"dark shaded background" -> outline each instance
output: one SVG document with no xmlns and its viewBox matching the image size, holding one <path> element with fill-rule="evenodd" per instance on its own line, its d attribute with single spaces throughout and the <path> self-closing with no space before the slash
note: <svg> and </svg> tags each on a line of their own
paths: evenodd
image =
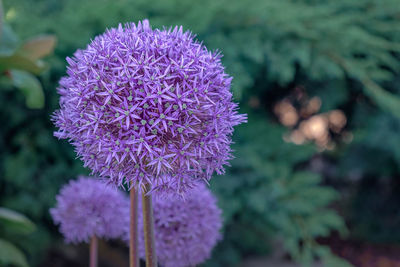
<svg viewBox="0 0 400 267">
<path fill-rule="evenodd" d="M 27 237 L 11 237 L 26 254 L 32 266 L 86 266 L 86 246 L 64 245 L 48 211 L 55 203 L 55 196 L 61 186 L 78 175 L 89 173 L 76 158 L 71 145 L 53 137 L 54 128 L 50 121 L 50 115 L 58 107 L 57 82 L 65 72 L 65 56 L 71 56 L 76 49 L 82 48 L 95 36 L 120 23 L 149 18 L 153 27 L 181 25 L 193 31 L 210 49 L 220 49 L 224 55 L 223 62 L 234 79 L 233 91 L 243 113 L 248 113 L 249 124 L 238 126 L 234 136 L 236 157 L 226 175 L 213 177 L 211 188 L 217 195 L 224 214 L 224 240 L 218 245 L 206 266 L 234 266 L 248 259 L 272 254 L 289 258 L 307 265 L 318 257 L 327 267 L 344 265 L 334 254 L 345 257 L 356 266 L 398 266 L 400 235 L 400 167 L 400 4 L 398 0 L 293 0 L 215 1 L 159 0 L 147 1 L 114 0 L 3 0 L 5 20 L 22 40 L 44 33 L 56 34 L 58 41 L 54 54 L 46 59 L 51 68 L 39 76 L 45 95 L 44 109 L 28 109 L 22 93 L 5 84 L 0 92 L 0 205 L 22 212 L 36 223 L 38 229 Z M 106 266 L 126 266 L 127 249 L 117 242 L 101 244 L 101 262 Z"/>
</svg>

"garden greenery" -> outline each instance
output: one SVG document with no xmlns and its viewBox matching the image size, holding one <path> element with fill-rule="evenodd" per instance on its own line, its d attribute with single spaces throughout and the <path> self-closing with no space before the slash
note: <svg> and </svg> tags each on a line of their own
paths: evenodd
<svg viewBox="0 0 400 267">
<path fill-rule="evenodd" d="M 235 98 L 249 104 L 247 108 L 250 123 L 239 127 L 233 138 L 236 158 L 227 174 L 212 180 L 212 190 L 217 194 L 225 220 L 224 239 L 215 250 L 208 266 L 235 265 L 245 256 L 268 253 L 272 245 L 272 240 L 280 240 L 284 248 L 295 259 L 307 265 L 315 257 L 320 257 L 327 265 L 337 266 L 339 259 L 331 254 L 328 248 L 316 243 L 316 237 L 327 236 L 333 229 L 345 233 L 344 221 L 329 207 L 335 200 L 348 205 L 343 209 L 345 218 L 351 221 L 356 236 L 381 241 L 399 239 L 387 226 L 375 231 L 379 218 L 376 213 L 398 220 L 400 216 L 389 213 L 394 204 L 369 205 L 363 208 L 360 203 L 370 203 L 372 194 L 354 190 L 351 198 L 339 198 L 340 194 L 331 187 L 321 185 L 325 179 L 353 183 L 364 177 L 375 177 L 382 180 L 397 176 L 400 171 L 400 144 L 399 93 L 400 7 L 397 0 L 342 0 L 334 1 L 320 0 L 246 1 L 214 1 L 154 0 L 150 2 L 143 0 L 132 1 L 124 0 L 109 1 L 89 0 L 39 0 L 34 3 L 24 0 L 5 0 L 5 18 L 23 40 L 40 33 L 55 34 L 59 41 L 54 55 L 48 60 L 51 64 L 50 70 L 40 76 L 46 99 L 44 110 L 31 110 L 26 108 L 22 96 L 10 90 L 0 94 L 2 128 L 0 132 L 0 175 L 1 204 L 25 213 L 39 225 L 37 231 L 21 245 L 29 252 L 29 258 L 32 263 L 40 263 L 49 244 L 58 236 L 47 211 L 54 203 L 54 197 L 61 185 L 84 170 L 67 143 L 60 143 L 52 137 L 53 128 L 48 120 L 58 101 L 55 89 L 59 78 L 65 74 L 65 58 L 78 48 L 84 48 L 92 37 L 119 23 L 149 18 L 155 27 L 181 25 L 197 33 L 210 49 L 220 48 L 224 55 L 222 60 L 233 80 Z M 319 152 L 313 144 L 295 145 L 281 139 L 287 130 L 278 124 L 271 108 L 276 101 L 291 94 L 293 88 L 300 85 L 309 96 L 317 96 L 321 101 L 321 111 L 343 109 L 347 120 L 346 128 L 354 137 L 349 145 L 338 139 L 335 151 Z M 317 175 L 309 166 L 317 156 L 334 163 L 335 168 Z"/>
</svg>

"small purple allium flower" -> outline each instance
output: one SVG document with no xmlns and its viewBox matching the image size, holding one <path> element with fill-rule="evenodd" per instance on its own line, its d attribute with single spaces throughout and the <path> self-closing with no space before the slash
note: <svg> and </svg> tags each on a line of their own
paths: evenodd
<svg viewBox="0 0 400 267">
<path fill-rule="evenodd" d="M 205 46 L 194 39 L 194 35 L 190 31 L 183 32 L 182 27 L 171 29 L 151 29 L 148 20 L 136 24 L 131 23 L 111 29 L 96 38 L 83 50 L 78 50 L 72 58 L 67 58 L 68 65 L 67 76 L 61 79 L 58 91 L 60 95 L 60 110 L 56 111 L 53 117 L 55 124 L 59 129 L 55 134 L 59 138 L 69 139 L 75 147 L 78 155 L 94 172 L 110 178 L 113 183 L 120 186 L 127 181 L 152 184 L 154 190 L 166 184 L 162 177 L 169 174 L 176 178 L 169 181 L 178 185 L 177 189 L 183 191 L 180 185 L 189 185 L 200 179 L 210 179 L 214 171 L 221 175 L 224 171 L 224 167 L 232 157 L 230 146 L 234 126 L 246 121 L 246 115 L 237 114 L 238 105 L 232 102 L 232 94 L 230 90 L 232 77 L 225 73 L 220 52 L 209 52 Z"/>
<path fill-rule="evenodd" d="M 62 188 L 58 196 L 56 197 L 57 201 L 56 207 L 51 209 L 50 212 L 55 223 L 60 225 L 60 231 L 64 236 L 67 242 L 88 242 L 93 235 L 100 238 L 118 238 L 124 236 L 126 217 L 129 216 L 129 202 L 123 193 L 99 180 L 93 178 L 80 176 L 78 180 L 71 181 Z"/>
<path fill-rule="evenodd" d="M 158 259 L 162 266 L 167 267 L 194 266 L 201 263 L 210 257 L 212 249 L 221 238 L 220 232 L 222 225 L 221 211 L 217 205 L 217 201 L 208 188 L 203 183 L 199 183 L 198 185 L 186 192 L 184 201 L 179 195 L 167 195 L 154 194 L 153 201 L 155 232 L 155 240 Z M 145 254 L 142 213 L 139 212 L 139 245 L 139 254 L 141 258 L 145 258 Z M 129 234 L 124 235 L 129 238 Z M 126 228 L 128 233 L 130 231 Z"/>
</svg>

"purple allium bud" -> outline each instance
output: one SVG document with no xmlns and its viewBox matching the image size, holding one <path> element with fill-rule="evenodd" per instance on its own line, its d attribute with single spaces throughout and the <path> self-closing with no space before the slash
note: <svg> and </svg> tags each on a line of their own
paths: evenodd
<svg viewBox="0 0 400 267">
<path fill-rule="evenodd" d="M 246 115 L 237 114 L 238 105 L 233 102 L 230 90 L 232 77 L 225 73 L 221 60 L 222 55 L 218 52 L 209 52 L 205 46 L 194 39 L 194 35 L 190 31 L 183 32 L 181 27 L 160 30 L 151 28 L 148 21 L 144 20 L 136 25 L 132 23 L 107 30 L 104 34 L 98 36 L 83 50 L 78 50 L 72 58 L 67 58 L 68 65 L 67 76 L 61 79 L 58 91 L 61 95 L 60 110 L 55 112 L 53 119 L 59 130 L 54 134 L 60 138 L 69 139 L 75 147 L 78 155 L 94 172 L 110 178 L 113 183 L 120 185 L 127 181 L 152 184 L 154 188 L 163 184 L 161 177 L 166 174 L 174 176 L 174 183 L 189 184 L 200 179 L 210 179 L 214 171 L 221 175 L 224 171 L 224 167 L 232 157 L 230 146 L 234 126 L 246 121 Z"/>
<path fill-rule="evenodd" d="M 81 176 L 78 180 L 71 181 L 61 189 L 60 193 L 56 196 L 57 202 L 56 207 L 51 209 L 50 212 L 55 223 L 60 225 L 60 231 L 64 236 L 67 242 L 88 242 L 90 238 L 94 235 L 100 238 L 119 238 L 124 235 L 126 218 L 129 214 L 129 202 L 122 192 L 106 184 L 100 180 L 88 177 Z"/>
<path fill-rule="evenodd" d="M 180 196 L 176 195 L 153 194 L 153 202 L 155 230 L 155 239 L 157 255 L 160 265 L 167 267 L 194 266 L 201 263 L 210 257 L 213 248 L 221 238 L 220 232 L 222 225 L 221 210 L 218 208 L 216 199 L 204 183 L 201 183 L 186 192 L 184 201 Z M 141 258 L 145 259 L 145 253 L 143 229 L 143 219 L 142 212 L 139 211 L 139 218 L 138 222 L 139 230 L 139 254 Z M 129 238 L 129 230 L 126 223 L 127 234 L 124 236 Z"/>
</svg>

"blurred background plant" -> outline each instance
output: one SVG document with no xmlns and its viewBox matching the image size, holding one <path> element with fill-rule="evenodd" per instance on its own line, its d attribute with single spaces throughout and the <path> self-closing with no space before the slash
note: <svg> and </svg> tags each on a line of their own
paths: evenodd
<svg viewBox="0 0 400 267">
<path fill-rule="evenodd" d="M 71 146 L 55 139 L 49 117 L 58 104 L 56 89 L 58 80 L 65 72 L 65 57 L 82 48 L 96 35 L 119 23 L 149 18 L 154 27 L 181 25 L 193 31 L 209 47 L 222 50 L 227 72 L 234 76 L 234 95 L 249 116 L 249 124 L 238 127 L 235 138 L 235 159 L 226 175 L 214 178 L 212 188 L 218 196 L 225 220 L 224 240 L 217 248 L 207 266 L 233 266 L 248 258 L 266 255 L 280 247 L 294 259 L 307 265 L 315 258 L 322 259 L 327 266 L 343 266 L 344 262 L 333 254 L 343 256 L 357 266 L 363 266 L 357 255 L 350 254 L 352 243 L 345 241 L 336 247 L 336 235 L 341 232 L 342 238 L 373 246 L 400 245 L 400 212 L 399 208 L 400 194 L 400 86 L 400 6 L 397 0 L 281 0 L 231 1 L 139 0 L 36 0 L 4 0 L 4 19 L 24 41 L 39 34 L 48 34 L 35 43 L 46 40 L 46 51 L 31 59 L 28 40 L 28 57 L 33 65 L 41 64 L 36 61 L 51 52 L 57 36 L 58 43 L 54 54 L 45 59 L 51 67 L 37 72 L 31 69 L 15 67 L 3 59 L 25 49 L 12 38 L 3 39 L 10 26 L 3 26 L 2 41 L 10 39 L 13 47 L 11 54 L 0 53 L 1 82 L 0 101 L 0 116 L 2 124 L 0 137 L 0 204 L 25 214 L 37 224 L 37 230 L 21 245 L 32 265 L 43 265 L 59 248 L 60 239 L 47 211 L 53 205 L 56 192 L 68 179 L 87 172 L 75 158 Z M 13 82 L 12 68 L 39 76 L 28 86 L 19 86 L 24 79 Z M 26 106 L 20 93 L 9 89 L 24 87 Z M 387 257 L 389 261 L 399 259 L 383 253 L 376 257 Z"/>
<path fill-rule="evenodd" d="M 10 265 L 20 267 L 27 267 L 28 263 L 26 258 L 22 251 L 14 245 L 11 241 L 18 243 L 21 243 L 21 239 L 26 235 L 32 233 L 35 229 L 35 225 L 28 218 L 21 214 L 12 210 L 0 207 L 0 223 L 1 227 L 0 234 L 0 262 L 1 266 L 6 266 Z"/>
<path fill-rule="evenodd" d="M 41 59 L 51 53 L 54 48 L 56 40 L 53 35 L 44 35 L 33 38 L 21 44 L 10 26 L 2 21 L 0 29 L 0 73 L 1 71 L 0 84 L 2 90 L 9 90 L 15 88 L 19 89 L 24 95 L 27 108 L 43 108 L 44 104 L 44 96 L 42 87 L 39 81 L 34 75 L 38 75 L 44 71 L 45 71 L 47 66 Z"/>
</svg>

